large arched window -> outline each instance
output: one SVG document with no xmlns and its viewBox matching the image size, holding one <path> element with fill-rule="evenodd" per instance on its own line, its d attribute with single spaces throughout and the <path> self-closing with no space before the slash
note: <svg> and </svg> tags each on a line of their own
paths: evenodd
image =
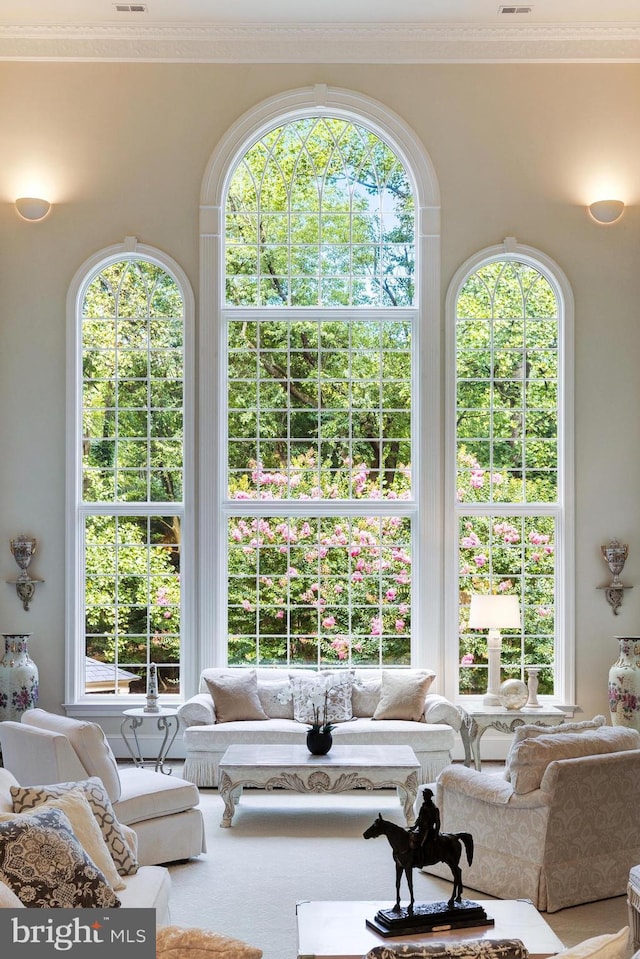
<svg viewBox="0 0 640 959">
<path fill-rule="evenodd" d="M 366 100 L 321 90 L 313 92 L 274 101 L 239 124 L 226 148 L 222 147 L 205 182 L 202 214 L 204 263 L 210 248 L 212 276 L 203 282 L 203 304 L 210 303 L 212 338 L 202 377 L 210 376 L 210 361 L 219 349 L 218 443 L 211 439 L 208 416 L 203 418 L 205 450 L 212 441 L 222 454 L 217 470 L 201 472 L 202 483 L 217 485 L 220 522 L 210 513 L 217 554 L 201 552 L 202 569 L 211 568 L 218 590 L 213 661 L 244 665 L 405 665 L 427 659 L 425 635 L 415 627 L 420 618 L 414 587 L 416 571 L 425 552 L 419 535 L 426 469 L 422 450 L 433 414 L 421 418 L 420 369 L 428 338 L 437 338 L 435 317 L 426 313 L 437 297 L 437 283 L 421 301 L 416 247 L 428 215 L 407 153 L 420 151 L 405 131 L 398 140 L 399 122 L 390 115 L 387 130 Z M 224 281 L 216 288 L 215 260 L 224 264 Z M 203 404 L 216 404 L 204 387 Z M 203 597 L 203 622 L 207 622 L 207 597 Z M 429 169 L 423 156 L 418 171 Z"/>
<path fill-rule="evenodd" d="M 69 603 L 70 639 L 74 652 L 70 658 L 68 694 L 70 703 L 92 694 L 145 693 L 150 663 L 156 663 L 160 691 L 168 696 L 180 694 L 184 603 L 183 588 L 183 552 L 190 549 L 186 513 L 190 476 L 185 444 L 185 416 L 192 415 L 185 382 L 185 324 L 191 301 L 186 281 L 178 267 L 156 252 L 131 242 L 96 256 L 78 272 L 69 296 L 72 354 L 70 369 L 72 401 L 68 436 L 73 437 L 69 489 L 74 504 L 70 514 L 70 582 L 76 584 Z"/>
<path fill-rule="evenodd" d="M 471 695 L 487 692 L 487 632 L 469 627 L 470 598 L 475 594 L 513 595 L 519 599 L 521 624 L 502 630 L 500 681 L 509 678 L 527 679 L 527 667 L 539 668 L 539 693 L 557 700 L 572 702 L 572 614 L 570 565 L 572 546 L 571 370 L 569 360 L 571 341 L 571 292 L 562 272 L 543 255 L 510 241 L 473 259 L 462 268 L 452 285 L 449 301 L 450 362 L 456 380 L 450 392 L 454 439 L 449 477 L 452 527 L 450 539 L 457 544 L 458 692 Z"/>
</svg>

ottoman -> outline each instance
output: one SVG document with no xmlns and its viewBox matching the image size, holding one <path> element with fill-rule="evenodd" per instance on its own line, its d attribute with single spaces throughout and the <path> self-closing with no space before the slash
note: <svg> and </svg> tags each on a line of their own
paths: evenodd
<svg viewBox="0 0 640 959">
<path fill-rule="evenodd" d="M 631 868 L 627 888 L 627 899 L 628 905 L 629 923 L 633 944 L 633 949 L 636 950 L 640 948 L 640 864 Z"/>
</svg>

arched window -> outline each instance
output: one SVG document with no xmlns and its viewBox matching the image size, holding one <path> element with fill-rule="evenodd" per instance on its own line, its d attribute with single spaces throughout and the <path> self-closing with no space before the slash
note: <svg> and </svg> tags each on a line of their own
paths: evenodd
<svg viewBox="0 0 640 959">
<path fill-rule="evenodd" d="M 426 655 L 424 639 L 416 629 L 415 571 L 421 549 L 418 516 L 423 503 L 420 473 L 420 347 L 429 339 L 422 327 L 416 245 L 419 235 L 416 208 L 425 203 L 413 170 L 403 144 L 371 113 L 371 102 L 322 89 L 323 101 L 287 109 L 287 98 L 270 102 L 263 115 L 247 119 L 217 158 L 218 178 L 206 177 L 203 210 L 204 263 L 210 222 L 212 241 L 219 225 L 224 278 L 216 301 L 213 275 L 203 287 L 203 303 L 209 302 L 220 356 L 219 433 L 223 464 L 216 477 L 220 515 L 219 553 L 209 563 L 218 574 L 217 643 L 212 661 L 243 665 L 407 665 Z M 425 301 L 431 306 L 438 291 L 434 285 Z M 211 244 L 211 265 L 215 269 L 215 243 Z M 395 134 L 399 122 L 387 115 Z"/>
<path fill-rule="evenodd" d="M 450 475 L 458 585 L 457 619 L 459 628 L 459 693 L 471 695 L 487 692 L 487 631 L 469 628 L 470 598 L 475 594 L 511 595 L 518 597 L 521 623 L 502 629 L 500 682 L 512 677 L 527 681 L 527 667 L 539 668 L 539 693 L 571 703 L 571 578 L 567 571 L 571 555 L 572 505 L 571 500 L 572 464 L 570 427 L 571 397 L 569 354 L 571 335 L 571 292 L 560 270 L 541 254 L 510 242 L 475 258 L 461 269 L 452 286 L 449 304 L 454 315 L 450 317 L 451 355 L 455 371 L 455 398 L 450 396 L 455 413 L 455 466 Z"/>
<path fill-rule="evenodd" d="M 69 429 L 74 441 L 69 487 L 74 499 L 70 533 L 70 559 L 77 588 L 72 599 L 70 640 L 75 650 L 69 693 L 71 702 L 92 693 L 145 693 L 150 663 L 156 663 L 160 692 L 177 696 L 181 690 L 181 641 L 184 606 L 181 584 L 184 545 L 189 549 L 189 534 L 185 537 L 185 514 L 190 480 L 185 445 L 185 323 L 190 294 L 181 271 L 158 253 L 131 243 L 96 256 L 78 272 L 70 293 L 73 353 L 72 373 L 74 401 Z"/>
</svg>

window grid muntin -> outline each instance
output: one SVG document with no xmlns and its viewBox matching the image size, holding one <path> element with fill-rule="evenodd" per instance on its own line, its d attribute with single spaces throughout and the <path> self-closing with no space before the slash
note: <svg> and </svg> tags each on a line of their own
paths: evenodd
<svg viewBox="0 0 640 959">
<path fill-rule="evenodd" d="M 119 345 L 118 336 L 133 324 L 146 325 L 146 345 L 143 351 L 147 376 L 118 377 L 118 365 L 114 362 L 114 377 L 91 378 L 94 384 L 114 383 L 114 406 L 100 406 L 86 403 L 86 380 L 82 363 L 79 418 L 83 447 L 85 418 L 98 411 L 112 411 L 118 426 L 120 414 L 138 412 L 146 417 L 144 441 L 147 453 L 145 470 L 144 499 L 81 499 L 78 508 L 79 535 L 83 589 L 78 621 L 85 636 L 85 653 L 88 639 L 93 635 L 86 630 L 87 611 L 99 608 L 101 604 L 87 604 L 87 591 L 94 578 L 87 568 L 86 525 L 93 518 L 102 516 L 112 519 L 117 524 L 123 517 L 144 518 L 148 527 L 155 517 L 172 516 L 180 528 L 184 528 L 185 510 L 183 489 L 185 405 L 184 355 L 185 347 L 185 301 L 177 281 L 163 265 L 141 256 L 123 254 L 90 275 L 79 298 L 81 333 L 79 339 L 80 360 L 84 359 L 85 349 L 84 333 L 88 326 L 111 328 L 113 347 L 98 348 L 97 353 L 127 353 Z M 178 595 L 166 607 L 177 620 L 177 630 L 163 633 L 164 640 L 155 643 L 151 631 L 151 616 L 148 612 L 145 629 L 135 635 L 145 646 L 145 662 L 129 664 L 142 678 L 142 690 L 146 689 L 146 674 L 151 661 L 157 662 L 161 692 L 177 695 L 181 693 L 180 645 L 181 627 L 184 616 L 184 596 L 177 573 Z M 170 501 L 159 495 L 154 496 L 151 486 L 155 473 L 161 473 L 165 466 L 153 462 L 156 447 L 163 442 L 177 444 L 180 452 L 180 467 L 168 463 L 173 477 L 180 475 L 175 489 L 163 488 L 162 493 L 171 492 L 176 496 Z M 136 273 L 140 288 L 148 278 L 145 312 L 126 307 L 126 282 L 132 272 Z M 154 416 L 166 413 L 180 414 L 176 430 L 180 440 L 154 432 Z M 128 668 L 118 655 L 119 634 L 116 624 L 118 611 L 128 605 L 121 602 L 118 578 L 114 574 L 112 591 L 115 605 L 113 639 L 116 657 L 109 664 Z M 135 384 L 141 386 L 145 404 L 134 406 L 120 404 L 120 392 L 123 384 L 129 389 Z M 102 309 L 91 312 L 87 309 L 88 295 L 93 285 L 99 284 L 106 278 Z M 159 357 L 178 362 L 180 376 L 161 377 L 157 374 L 156 361 Z M 178 638 L 177 654 L 163 661 L 159 645 Z M 114 435 L 114 451 L 120 440 L 126 443 L 134 437 Z M 156 574 L 151 573 L 147 563 L 146 584 L 147 591 Z M 154 334 L 159 340 L 164 336 L 170 343 L 153 345 Z M 82 458 L 78 466 L 81 477 L 86 478 Z M 119 466 L 114 459 L 113 476 L 117 476 Z M 137 468 L 119 470 L 133 475 Z M 119 693 L 117 679 L 114 679 L 114 693 Z M 80 481 L 78 488 L 83 496 L 84 484 Z M 83 680 L 80 691 L 87 693 Z M 110 283 L 114 273 L 118 282 Z M 112 309 L 104 308 L 108 301 Z"/>
<path fill-rule="evenodd" d="M 560 439 L 562 424 L 560 413 L 561 386 L 559 372 L 561 367 L 560 314 L 559 295 L 545 270 L 514 257 L 495 258 L 480 266 L 462 281 L 456 298 L 455 389 L 457 418 L 461 409 L 458 402 L 460 342 L 465 325 L 473 326 L 480 319 L 486 326 L 488 335 L 476 352 L 490 351 L 490 404 L 485 407 L 470 406 L 462 411 L 475 413 L 482 409 L 489 418 L 490 428 L 484 437 L 475 437 L 476 442 L 485 442 L 489 452 L 489 465 L 479 470 L 488 476 L 487 496 L 462 489 L 462 480 L 473 476 L 480 463 L 466 463 L 460 468 L 460 454 L 467 438 L 460 439 L 456 428 L 457 497 L 456 501 L 459 592 L 458 613 L 461 646 L 458 667 L 458 689 L 465 684 L 465 666 L 461 658 L 469 648 L 469 632 L 467 628 L 469 594 L 461 572 L 464 550 L 461 544 L 460 526 L 464 516 L 497 521 L 510 515 L 519 518 L 519 522 L 552 520 L 554 529 L 552 540 L 554 562 L 553 573 L 544 576 L 553 586 L 553 601 L 546 612 L 554 626 L 553 634 L 531 632 L 524 589 L 520 588 L 521 596 L 522 625 L 518 635 L 521 651 L 519 664 L 502 661 L 502 676 L 523 675 L 526 665 L 541 665 L 541 692 L 554 692 L 555 649 L 558 631 L 558 606 L 557 585 L 560 567 L 556 550 L 561 538 L 562 507 L 560 501 Z M 539 474 L 555 475 L 555 495 L 545 500 L 526 499 L 526 458 L 522 456 L 523 476 L 520 499 L 511 501 L 494 496 L 496 485 L 493 473 L 503 468 L 496 465 L 494 457 L 494 385 L 495 325 L 511 323 L 516 319 L 522 322 L 522 346 L 503 349 L 507 355 L 538 359 L 545 357 L 553 375 L 541 378 L 553 382 L 553 423 L 556 434 L 546 441 L 555 448 L 555 462 L 551 467 L 536 470 Z M 498 315 L 494 307 L 495 289 L 477 311 L 461 314 L 460 305 L 468 286 L 481 276 L 486 292 L 490 289 L 483 276 L 498 274 L 496 286 L 509 271 L 520 281 L 523 275 L 534 279 L 527 290 L 520 284 L 521 307 Z M 528 404 L 525 391 L 520 411 L 522 427 L 521 448 L 526 449 L 528 419 L 548 414 L 550 406 L 537 408 Z M 529 307 L 529 296 L 537 283 L 542 289 L 543 310 L 537 316 Z M 537 658 L 531 651 L 536 642 L 543 643 L 549 635 L 553 646 L 549 656 Z M 492 576 L 479 591 L 495 591 L 501 578 Z M 518 575 L 521 587 L 527 575 L 523 565 Z M 478 489 L 484 485 L 483 477 L 478 479 Z M 533 379 L 527 369 L 527 383 Z M 528 334 L 533 342 L 530 346 L 527 340 Z"/>
<path fill-rule="evenodd" d="M 245 310 L 236 317 L 233 311 L 226 311 L 227 345 L 230 341 L 234 323 L 241 326 L 255 324 L 255 377 L 232 376 L 234 370 L 227 368 L 226 379 L 230 394 L 237 385 L 247 387 L 256 382 L 255 405 L 234 405 L 228 402 L 226 419 L 228 425 L 233 415 L 246 417 L 248 413 L 255 413 L 256 431 L 254 437 L 227 435 L 232 449 L 235 442 L 255 451 L 257 461 L 262 462 L 260 451 L 279 441 L 287 447 L 286 465 L 275 468 L 282 477 L 286 477 L 284 498 L 293 498 L 292 479 L 301 477 L 303 469 L 292 466 L 291 451 L 315 446 L 316 460 L 317 490 L 322 493 L 324 475 L 335 471 L 336 481 L 347 473 L 333 464 L 331 469 L 323 469 L 322 453 L 335 444 L 348 448 L 352 474 L 346 498 L 361 498 L 364 488 L 359 467 L 363 461 L 363 455 L 354 456 L 354 446 L 379 443 L 379 470 L 370 469 L 374 476 L 378 472 L 377 490 L 384 497 L 384 456 L 390 451 L 386 445 L 397 442 L 411 456 L 412 443 L 411 386 L 413 362 L 412 330 L 415 319 L 414 311 L 402 311 L 402 317 L 381 311 L 366 320 L 361 317 L 338 320 L 329 310 L 305 316 L 304 320 L 283 313 L 276 316 L 257 311 L 248 319 Z M 300 436 L 293 435 L 292 422 L 313 414 L 309 407 L 293 405 L 290 393 L 280 405 L 261 405 L 261 396 L 266 386 L 279 381 L 264 375 L 260 357 L 270 353 L 287 354 L 284 375 L 302 393 L 297 384 L 306 383 L 313 379 L 316 385 L 315 430 Z M 312 371 L 306 379 L 289 379 L 293 359 L 300 351 L 291 347 L 292 333 L 299 324 L 303 327 L 317 326 L 317 350 L 310 346 L 306 353 L 316 352 L 317 362 L 314 376 Z M 284 350 L 262 349 L 260 330 L 275 323 L 287 328 L 287 342 Z M 287 435 L 261 437 L 261 415 L 286 412 Z M 353 349 L 353 323 L 377 330 L 377 343 L 369 350 Z M 323 379 L 322 375 L 322 356 L 346 357 L 346 376 Z M 323 342 L 322 330 L 338 324 L 347 334 L 347 343 L 339 349 L 328 349 Z M 354 376 L 354 357 L 376 357 L 378 376 L 365 379 Z M 321 405 L 321 386 L 349 385 L 349 397 L 336 397 L 336 406 Z M 354 400 L 355 386 L 376 385 L 379 397 L 379 405 L 366 404 L 358 405 Z M 335 419 L 341 415 L 348 419 L 347 435 L 324 434 L 322 427 L 332 413 Z M 278 495 L 279 487 L 274 491 L 273 463 L 262 470 L 269 476 L 263 481 L 258 477 L 254 496 L 260 497 L 269 486 L 268 495 Z M 377 434 L 360 434 L 354 427 L 354 418 L 366 416 L 378 419 Z M 385 365 L 392 358 L 405 359 L 404 377 L 385 375 Z M 385 406 L 385 392 L 398 391 L 403 384 L 407 398 L 404 405 Z M 402 495 L 410 497 L 410 466 L 400 458 L 395 465 L 395 472 L 408 477 Z M 404 436 L 389 435 L 385 417 L 393 417 L 398 423 L 405 421 Z M 248 467 L 243 470 L 230 468 L 227 483 L 230 492 L 231 478 L 256 473 Z M 387 341 L 394 330 L 403 335 L 403 341 L 393 350 Z M 227 362 L 237 356 L 246 357 L 247 349 L 227 348 Z"/>
<path fill-rule="evenodd" d="M 245 152 L 232 173 L 226 203 L 227 243 L 225 259 L 226 304 L 252 306 L 285 304 L 292 306 L 329 305 L 410 306 L 413 301 L 413 275 L 415 271 L 415 241 L 413 233 L 413 191 L 401 160 L 380 136 L 353 122 L 335 117 L 322 116 L 291 121 L 268 131 Z M 323 207 L 330 156 L 323 171 L 316 173 L 317 209 L 296 209 L 291 200 L 301 156 L 305 154 L 310 136 L 322 125 L 336 141 L 330 125 L 339 125 L 342 131 L 337 141 L 348 139 L 348 129 L 370 140 L 372 147 L 383 151 L 391 167 L 386 178 L 374 177 L 374 182 L 382 187 L 379 191 L 379 227 L 375 240 L 366 243 L 354 241 L 354 229 L 366 228 L 366 221 L 373 220 L 374 214 L 354 209 L 352 185 L 349 190 L 348 210 Z M 247 159 L 254 151 L 265 150 L 278 168 L 275 150 L 288 134 L 298 138 L 302 149 L 291 173 L 281 173 L 283 182 L 292 177 L 285 210 L 263 209 L 262 194 L 268 165 L 262 170 L 259 186 L 247 171 Z M 273 245 L 264 242 L 263 227 L 269 228 L 272 218 L 280 218 L 288 227 L 279 234 L 297 237 L 296 222 L 301 216 L 316 225 L 317 241 L 301 245 L 288 242 L 272 249 L 280 249 L 287 269 L 278 271 L 270 264 L 269 280 L 264 281 L 261 268 L 264 256 Z M 235 180 L 244 175 L 246 182 L 254 181 L 255 210 L 239 211 L 233 208 Z M 408 208 L 399 217 L 394 213 L 387 188 L 394 171 L 402 176 Z M 243 250 L 254 249 L 254 272 L 231 273 L 228 262 Z M 318 269 L 294 274 L 291 259 L 301 250 L 314 251 Z M 354 258 L 368 247 L 379 252 L 373 259 L 376 275 L 369 277 L 355 269 Z M 253 224 L 251 242 L 231 243 L 235 225 L 241 216 Z M 347 258 L 340 269 L 332 273 L 323 270 L 323 262 L 341 247 Z M 394 252 L 407 261 L 385 274 L 384 267 L 392 262 Z M 402 232 L 402 242 L 385 241 L 385 225 L 390 236 L 394 229 Z M 347 220 L 349 228 L 347 242 L 337 225 L 341 217 Z M 234 283 L 239 291 L 243 277 L 246 293 L 233 295 Z M 342 239 L 342 243 L 322 243 L 337 236 Z M 411 222 L 399 227 L 403 216 Z M 298 136 L 307 124 L 307 134 Z"/>
<path fill-rule="evenodd" d="M 352 512 L 343 516 L 327 513 L 310 516 L 299 513 L 293 515 L 227 514 L 229 528 L 244 526 L 246 542 L 231 533 L 228 562 L 232 568 L 253 539 L 254 568 L 240 572 L 228 571 L 228 591 L 231 597 L 236 584 L 253 582 L 252 593 L 235 603 L 229 599 L 229 663 L 238 665 L 317 666 L 349 666 L 377 667 L 387 664 L 411 664 L 411 592 L 412 518 L 388 512 L 383 516 Z M 262 610 L 283 622 L 284 629 L 280 633 L 266 632 L 261 628 Z M 303 615 L 305 611 L 316 622 L 305 631 L 291 631 L 291 620 L 296 613 Z M 291 531 L 309 526 L 308 547 L 291 546 Z M 332 587 L 339 597 L 346 591 L 347 602 L 322 603 L 322 591 Z M 279 595 L 269 602 L 263 600 L 261 586 L 271 588 L 279 575 Z M 322 536 L 331 528 L 344 534 L 344 544 L 327 543 Z M 270 642 L 286 643 L 286 650 L 277 657 L 263 653 Z M 232 628 L 235 622 L 247 621 L 252 615 L 254 628 L 240 633 Z M 318 554 L 306 560 L 307 567 L 301 578 L 299 567 L 304 548 Z M 346 569 L 341 572 L 326 572 L 330 561 L 346 560 Z M 405 532 L 391 544 L 386 530 L 395 525 Z M 274 526 L 282 527 L 279 541 L 263 537 Z M 281 558 L 279 572 L 268 564 L 276 550 Z M 295 645 L 308 646 L 313 655 L 295 655 Z M 377 541 L 363 527 L 376 525 Z M 333 638 L 334 654 L 321 647 Z M 370 564 L 361 554 L 371 549 Z M 367 643 L 369 652 L 360 648 Z M 295 557 L 299 566 L 292 566 Z M 336 619 L 335 627 L 329 620 Z"/>
</svg>

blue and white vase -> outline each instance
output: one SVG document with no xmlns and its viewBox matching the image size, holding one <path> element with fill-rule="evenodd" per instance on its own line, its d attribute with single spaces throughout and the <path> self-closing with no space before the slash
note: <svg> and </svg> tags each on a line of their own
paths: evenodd
<svg viewBox="0 0 640 959">
<path fill-rule="evenodd" d="M 5 652 L 0 667 L 0 720 L 11 720 L 18 721 L 25 710 L 35 707 L 38 702 L 38 668 L 28 653 L 28 641 L 31 634 L 3 634 L 5 643 Z"/>
<path fill-rule="evenodd" d="M 616 637 L 619 645 L 619 656 L 616 662 L 610 667 L 608 685 L 608 696 L 612 725 L 624 726 L 634 728 L 640 731 L 640 636 L 634 637 Z"/>
</svg>

